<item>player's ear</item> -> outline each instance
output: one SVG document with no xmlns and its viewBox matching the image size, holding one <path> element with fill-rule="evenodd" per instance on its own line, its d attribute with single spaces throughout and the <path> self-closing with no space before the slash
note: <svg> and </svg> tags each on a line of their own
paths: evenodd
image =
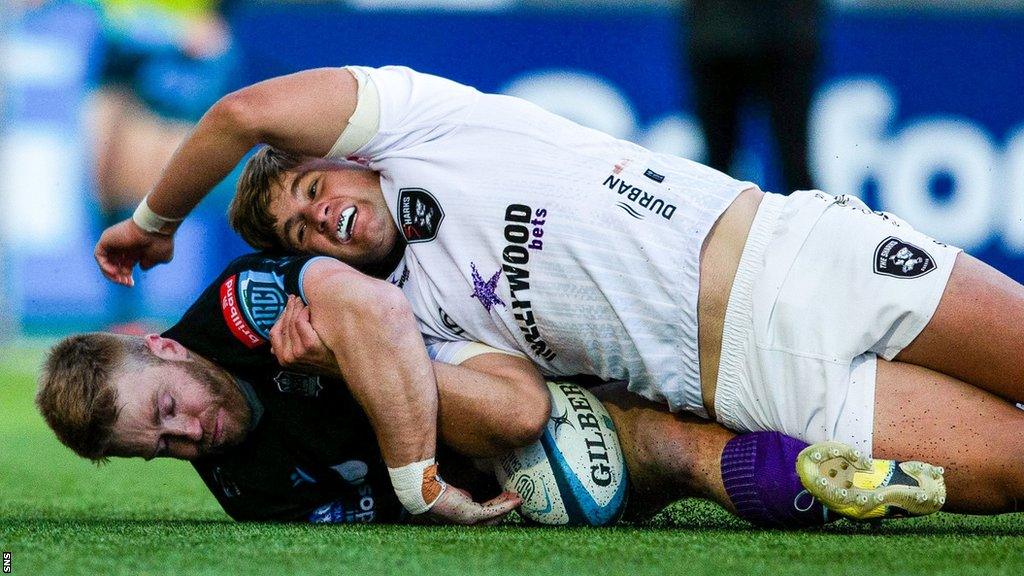
<svg viewBox="0 0 1024 576">
<path fill-rule="evenodd" d="M 162 359 L 167 360 L 187 360 L 189 357 L 189 352 L 185 347 L 173 339 L 161 337 L 157 334 L 149 334 L 143 337 L 147 346 L 153 354 Z"/>
</svg>

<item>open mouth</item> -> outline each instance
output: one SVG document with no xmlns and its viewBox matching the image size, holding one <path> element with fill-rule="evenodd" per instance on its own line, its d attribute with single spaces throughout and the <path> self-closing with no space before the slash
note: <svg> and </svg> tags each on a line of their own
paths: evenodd
<svg viewBox="0 0 1024 576">
<path fill-rule="evenodd" d="M 357 217 L 357 210 L 354 205 L 342 211 L 337 222 L 336 230 L 336 234 L 339 240 L 346 243 L 351 237 Z"/>
</svg>

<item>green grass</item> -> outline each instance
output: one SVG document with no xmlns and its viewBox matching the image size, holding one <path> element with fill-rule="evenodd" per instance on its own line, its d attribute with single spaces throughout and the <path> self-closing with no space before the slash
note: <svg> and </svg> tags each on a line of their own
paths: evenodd
<svg viewBox="0 0 1024 576">
<path fill-rule="evenodd" d="M 34 373 L 40 357 L 39 349 L 0 349 L 0 550 L 12 553 L 13 574 L 366 574 L 520 574 L 639 575 L 840 574 L 875 576 L 886 574 L 1021 574 L 1024 566 L 1024 515 L 981 518 L 944 515 L 887 524 L 879 528 L 842 523 L 814 532 L 781 532 L 754 530 L 711 505 L 695 502 L 678 505 L 647 526 L 596 530 L 527 528 L 515 525 L 486 529 L 463 529 L 444 527 L 402 527 L 239 524 L 229 521 L 186 463 L 119 461 L 98 468 L 79 459 L 56 442 L 33 407 Z"/>
</svg>

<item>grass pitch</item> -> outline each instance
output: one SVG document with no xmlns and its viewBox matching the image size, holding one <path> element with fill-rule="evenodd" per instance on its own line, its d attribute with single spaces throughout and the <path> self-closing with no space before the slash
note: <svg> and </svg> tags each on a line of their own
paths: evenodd
<svg viewBox="0 0 1024 576">
<path fill-rule="evenodd" d="M 412 527 L 239 524 L 228 519 L 188 465 L 180 462 L 117 461 L 98 468 L 74 456 L 54 439 L 32 405 L 40 349 L 0 349 L 0 551 L 10 553 L 11 574 L 299 574 L 515 574 L 644 575 L 839 574 L 878 576 L 886 574 L 1021 574 L 1024 569 L 1024 514 L 980 518 L 946 515 L 889 523 L 878 528 L 842 522 L 811 533 L 754 530 L 709 503 L 685 502 L 662 514 L 652 525 L 606 529 L 543 529 L 514 525 L 485 529 Z"/>
</svg>

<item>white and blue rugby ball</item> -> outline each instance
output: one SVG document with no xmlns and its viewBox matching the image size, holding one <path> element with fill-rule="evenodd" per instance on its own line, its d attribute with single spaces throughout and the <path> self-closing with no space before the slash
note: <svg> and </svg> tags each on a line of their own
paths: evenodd
<svg viewBox="0 0 1024 576">
<path fill-rule="evenodd" d="M 520 512 L 528 520 L 542 524 L 570 526 L 604 526 L 615 522 L 621 515 L 625 507 L 628 488 L 628 476 L 625 461 L 613 422 L 602 404 L 590 392 L 575 384 L 563 382 L 546 382 L 552 397 L 552 413 L 541 439 L 530 446 L 518 449 L 496 460 L 495 470 L 499 483 L 507 490 L 517 493 L 523 500 Z"/>
</svg>

